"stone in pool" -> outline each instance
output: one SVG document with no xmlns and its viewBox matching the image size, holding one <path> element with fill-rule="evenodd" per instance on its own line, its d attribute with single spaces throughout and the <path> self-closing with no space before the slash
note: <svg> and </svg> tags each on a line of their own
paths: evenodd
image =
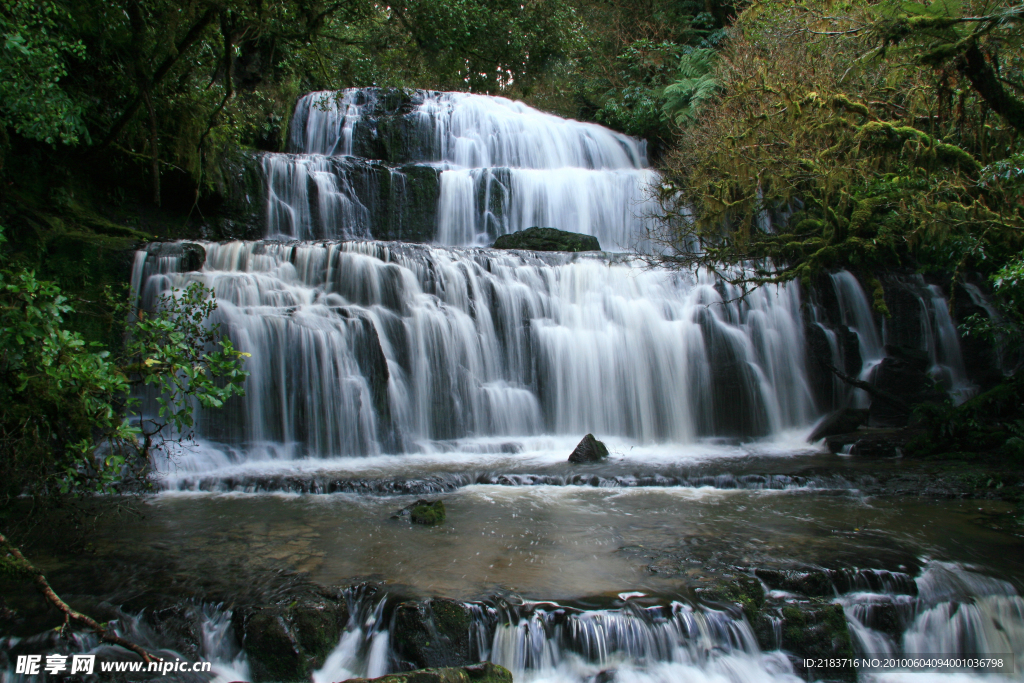
<svg viewBox="0 0 1024 683">
<path fill-rule="evenodd" d="M 568 460 L 572 463 L 597 462 L 608 456 L 609 452 L 604 443 L 596 439 L 593 435 L 588 433 L 581 441 L 570 455 Z"/>
</svg>

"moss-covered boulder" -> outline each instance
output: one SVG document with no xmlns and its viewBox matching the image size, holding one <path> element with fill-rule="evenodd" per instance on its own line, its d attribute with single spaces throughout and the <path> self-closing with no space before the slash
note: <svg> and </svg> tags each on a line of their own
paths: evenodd
<svg viewBox="0 0 1024 683">
<path fill-rule="evenodd" d="M 605 458 L 609 455 L 609 451 L 604 443 L 596 439 L 593 435 L 588 433 L 581 441 L 570 455 L 568 459 L 569 463 L 577 463 L 596 462 Z"/>
<path fill-rule="evenodd" d="M 821 597 L 829 597 L 836 594 L 831 572 L 821 569 L 813 568 L 806 570 L 785 570 L 762 568 L 757 568 L 754 572 L 755 576 L 766 584 L 769 588 L 808 596 Z"/>
<path fill-rule="evenodd" d="M 813 600 L 806 603 L 788 604 L 782 608 L 781 647 L 797 657 L 797 668 L 803 671 L 803 661 L 809 659 L 827 659 L 835 660 L 852 658 L 854 653 L 846 619 L 842 606 L 820 600 Z M 839 666 L 834 667 L 817 667 L 802 672 L 818 678 L 840 681 L 857 681 L 856 668 Z"/>
<path fill-rule="evenodd" d="M 329 654 L 338 643 L 349 616 L 345 602 L 314 598 L 296 600 L 288 605 L 266 605 L 237 611 L 234 616 L 236 632 L 241 634 L 242 646 L 249 657 L 254 681 L 291 681 L 308 680 L 312 671 L 321 667 Z"/>
<path fill-rule="evenodd" d="M 596 237 L 547 227 L 532 227 L 521 231 L 497 237 L 493 245 L 494 249 L 518 249 L 540 251 L 565 251 L 569 252 L 600 251 L 601 247 Z"/>
<path fill-rule="evenodd" d="M 180 272 L 188 272 L 201 270 L 206 261 L 206 250 L 202 245 L 189 242 L 154 242 L 146 246 L 148 257 L 161 258 L 176 258 Z"/>
<path fill-rule="evenodd" d="M 753 577 L 745 575 L 741 575 L 734 579 L 722 581 L 711 587 L 699 589 L 698 594 L 702 600 L 721 603 L 732 603 L 738 606 L 752 624 L 760 615 L 761 611 L 765 605 L 766 594 L 760 581 Z"/>
<path fill-rule="evenodd" d="M 446 513 L 444 505 L 442 501 L 431 501 L 419 500 L 412 508 L 410 512 L 410 519 L 412 523 L 430 526 L 436 525 L 445 521 L 446 517 Z"/>
<path fill-rule="evenodd" d="M 472 663 L 469 633 L 471 619 L 468 609 L 461 603 L 450 599 L 436 598 L 422 602 L 403 602 L 396 608 L 391 633 L 391 642 L 396 656 L 408 666 L 418 668 L 463 666 Z"/>
<path fill-rule="evenodd" d="M 372 679 L 350 679 L 344 683 L 513 683 L 512 674 L 506 668 L 487 662 L 458 668 L 432 668 L 392 674 Z"/>
</svg>

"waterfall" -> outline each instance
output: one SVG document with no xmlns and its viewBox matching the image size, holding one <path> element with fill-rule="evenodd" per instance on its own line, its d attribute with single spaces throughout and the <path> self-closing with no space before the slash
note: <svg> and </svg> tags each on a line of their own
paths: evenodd
<svg viewBox="0 0 1024 683">
<path fill-rule="evenodd" d="M 350 617 L 338 644 L 327 657 L 322 667 L 312 673 L 312 683 L 329 683 L 347 680 L 351 678 L 373 678 L 385 675 L 391 670 L 389 633 L 384 613 L 386 595 L 375 602 L 359 586 L 345 590 L 345 597 L 349 610 Z"/>
<path fill-rule="evenodd" d="M 805 375 L 798 285 L 760 289 L 745 296 L 707 276 L 644 270 L 628 258 L 600 255 L 530 254 L 365 242 L 304 243 L 206 243 L 207 259 L 202 271 L 169 273 L 163 260 L 143 260 L 143 305 L 152 306 L 160 295 L 198 280 L 214 290 L 219 305 L 215 317 L 239 349 L 252 354 L 245 397 L 223 411 L 201 415 L 200 432 L 206 438 L 240 446 L 251 454 L 271 443 L 291 456 L 336 456 L 403 452 L 422 442 L 467 437 L 598 433 L 639 442 L 688 442 L 709 435 L 759 436 L 807 424 L 814 414 Z"/>
<path fill-rule="evenodd" d="M 917 320 L 916 326 L 905 321 L 895 322 L 884 320 L 880 331 L 866 294 L 855 276 L 846 270 L 830 275 L 839 308 L 840 322 L 856 335 L 862 365 L 858 373 L 859 379 L 871 381 L 875 368 L 886 355 L 885 347 L 889 344 L 903 345 L 926 352 L 929 360 L 928 373 L 932 379 L 944 386 L 955 402 L 959 403 L 970 397 L 977 388 L 968 378 L 962 356 L 958 332 L 949 312 L 947 299 L 938 286 L 926 284 L 920 275 L 902 278 L 890 285 L 901 290 L 903 296 L 909 295 Z M 834 332 L 817 322 L 826 333 L 835 365 L 841 358 Z M 866 393 L 858 389 L 852 392 L 855 407 L 865 407 L 870 403 Z"/>
<path fill-rule="evenodd" d="M 298 101 L 290 127 L 289 154 L 267 154 L 261 159 L 267 194 L 266 234 L 300 238 L 346 238 L 409 239 L 409 234 L 445 245 L 489 244 L 497 236 L 537 225 L 595 235 L 605 249 L 623 251 L 633 244 L 655 206 L 650 189 L 658 175 L 648 168 L 644 143 L 593 124 L 558 118 L 504 98 L 458 93 L 380 91 L 376 89 L 350 89 L 342 92 L 312 92 Z M 413 212 L 403 225 L 394 225 L 394 213 Z"/>
<path fill-rule="evenodd" d="M 1024 660 L 1024 601 L 1010 583 L 977 573 L 957 563 L 932 561 L 927 563 L 912 586 L 894 585 L 877 586 L 875 590 L 856 590 L 837 598 L 844 608 L 858 656 L 881 657 L 890 656 L 956 658 L 994 657 L 1005 659 L 1004 672 L 1020 671 Z"/>
<path fill-rule="evenodd" d="M 185 661 L 211 663 L 207 673 L 180 672 L 160 673 L 168 681 L 223 683 L 251 680 L 248 656 L 241 648 L 232 623 L 232 611 L 221 604 L 179 604 L 181 620 L 195 627 L 190 636 L 197 638 L 194 643 L 179 642 L 169 643 L 166 629 L 155 628 L 146 612 L 135 614 L 121 613 L 104 625 L 116 635 L 141 646 L 152 655 L 169 662 Z M 11 636 L 0 639 L 0 683 L 29 683 L 33 681 L 46 680 L 46 676 L 33 676 L 14 673 L 15 653 L 47 655 L 57 653 L 66 655 L 87 654 L 95 656 L 94 676 L 113 677 L 112 673 L 100 674 L 103 663 L 141 662 L 139 656 L 120 647 L 103 643 L 95 634 L 68 629 L 66 639 L 62 631 L 52 630 L 24 639 Z M 194 653 L 187 657 L 173 647 Z M 144 673 L 145 678 L 157 676 Z"/>
</svg>

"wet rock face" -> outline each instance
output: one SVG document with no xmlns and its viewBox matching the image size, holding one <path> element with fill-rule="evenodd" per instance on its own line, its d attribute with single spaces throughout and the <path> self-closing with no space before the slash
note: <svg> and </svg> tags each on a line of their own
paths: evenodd
<svg viewBox="0 0 1024 683">
<path fill-rule="evenodd" d="M 869 425 L 873 427 L 902 427 L 907 425 L 910 417 L 910 406 L 920 403 L 934 400 L 939 401 L 944 398 L 944 394 L 935 388 L 932 380 L 927 373 L 929 361 L 927 353 L 913 349 L 891 345 L 886 345 L 886 356 L 876 368 L 873 380 L 874 385 L 880 390 L 902 399 L 906 405 L 902 406 L 889 401 L 875 399 L 871 402 Z"/>
<path fill-rule="evenodd" d="M 242 646 L 250 658 L 254 681 L 281 681 L 308 680 L 312 671 L 321 667 L 331 651 L 337 644 L 349 616 L 346 604 L 326 599 L 310 599 L 297 600 L 289 605 L 270 605 L 246 608 L 236 611 L 233 619 L 236 632 L 241 634 Z"/>
<path fill-rule="evenodd" d="M 344 683 L 513 683 L 512 674 L 506 668 L 487 662 L 483 662 L 474 665 L 457 668 L 431 668 L 401 673 L 391 674 L 373 679 L 350 679 Z"/>
<path fill-rule="evenodd" d="M 188 242 L 163 242 L 148 245 L 146 250 L 152 257 L 176 257 L 179 262 L 180 272 L 188 272 L 201 270 L 206 260 L 206 249 L 201 245 Z"/>
<path fill-rule="evenodd" d="M 604 443 L 598 440 L 591 434 L 586 434 L 569 457 L 568 461 L 572 463 L 598 462 L 608 456 L 609 452 Z"/>
<path fill-rule="evenodd" d="M 783 620 L 781 638 L 781 648 L 797 656 L 799 669 L 803 669 L 802 661 L 808 659 L 848 659 L 855 656 L 843 608 L 839 605 L 815 600 L 805 603 L 788 605 L 781 610 Z M 807 676 L 839 681 L 856 681 L 858 676 L 854 667 L 825 667 L 804 670 Z"/>
<path fill-rule="evenodd" d="M 444 598 L 437 598 L 422 602 L 404 602 L 397 607 L 393 619 L 391 639 L 395 654 L 410 668 L 465 666 L 472 663 L 469 633 L 471 622 L 470 613 L 462 603 Z"/>
<path fill-rule="evenodd" d="M 807 442 L 812 443 L 827 437 L 854 432 L 856 429 L 867 422 L 869 410 L 845 408 L 834 412 L 829 415 L 819 423 L 808 437 Z"/>
<path fill-rule="evenodd" d="M 493 245 L 494 249 L 518 249 L 540 251 L 566 251 L 570 252 L 593 251 L 600 251 L 601 247 L 597 238 L 593 236 L 570 232 L 548 227 L 532 227 L 525 230 L 497 237 Z"/>
<path fill-rule="evenodd" d="M 771 589 L 801 594 L 807 596 L 832 596 L 835 592 L 831 574 L 825 571 L 801 571 L 758 568 L 754 572 L 755 576 L 762 581 Z"/>
<path fill-rule="evenodd" d="M 723 581 L 709 588 L 698 589 L 698 594 L 702 600 L 716 602 L 726 602 L 738 605 L 752 624 L 756 623 L 761 612 L 765 605 L 766 594 L 759 580 L 750 576 L 742 575 L 730 581 Z"/>
</svg>

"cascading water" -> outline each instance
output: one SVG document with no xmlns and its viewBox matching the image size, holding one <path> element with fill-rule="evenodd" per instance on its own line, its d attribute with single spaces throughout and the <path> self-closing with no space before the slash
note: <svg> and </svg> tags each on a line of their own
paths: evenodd
<svg viewBox="0 0 1024 683">
<path fill-rule="evenodd" d="M 183 620 L 196 626 L 194 643 L 189 644 L 189 649 L 194 649 L 194 656 L 188 658 L 173 648 L 182 644 L 165 642 L 166 634 L 153 628 L 147 621 L 145 614 L 124 614 L 104 625 L 117 635 L 143 647 L 151 654 L 168 662 L 209 662 L 209 669 L 199 672 L 151 674 L 143 673 L 144 678 L 162 677 L 166 680 L 184 683 L 227 683 L 249 680 L 251 675 L 248 658 L 241 648 L 232 624 L 232 611 L 221 605 L 207 604 L 180 605 L 180 614 Z M 0 683 L 29 683 L 46 677 L 16 673 L 13 664 L 18 655 L 59 653 L 65 655 L 86 654 L 95 656 L 93 677 L 118 677 L 112 673 L 102 673 L 104 663 L 128 664 L 141 661 L 141 657 L 120 647 L 104 644 L 95 634 L 77 632 L 69 629 L 66 638 L 61 629 L 54 629 L 34 637 L 22 639 L 14 637 L 0 638 Z"/>
<path fill-rule="evenodd" d="M 246 397 L 218 415 L 203 415 L 198 434 L 225 447 L 187 456 L 177 466 L 194 472 L 259 458 L 328 457 L 413 452 L 450 439 L 595 433 L 636 443 L 691 443 L 703 437 L 764 437 L 808 425 L 817 413 L 808 383 L 798 285 L 761 289 L 746 295 L 708 277 L 646 269 L 622 255 L 541 255 L 395 243 L 266 241 L 207 244 L 203 269 L 186 273 L 159 249 L 138 253 L 132 278 L 146 307 L 170 290 L 199 280 L 216 290 L 219 320 L 239 348 L 251 354 Z M 635 241 L 650 209 L 647 189 L 657 176 L 646 165 L 644 144 L 596 125 L 561 119 L 502 98 L 467 94 L 353 90 L 311 93 L 298 101 L 291 125 L 288 154 L 264 154 L 267 235 L 303 239 L 405 236 L 466 247 L 499 234 L 539 224 L 597 235 L 606 248 L 621 249 Z M 857 335 L 863 378 L 881 361 L 886 330 L 879 331 L 865 294 L 852 274 L 841 272 L 832 276 L 842 324 Z M 948 377 L 955 390 L 965 384 L 956 333 L 935 292 L 921 288 L 924 337 L 935 377 Z M 834 331 L 821 324 L 836 364 L 841 347 Z M 849 391 L 830 376 L 834 404 Z"/>
<path fill-rule="evenodd" d="M 404 451 L 423 441 L 464 437 L 599 433 L 647 443 L 655 441 L 689 442 L 707 435 L 765 435 L 809 423 L 814 411 L 804 377 L 798 291 L 795 286 L 758 290 L 745 298 L 707 279 L 635 269 L 628 260 L 594 256 L 539 256 L 361 242 L 322 244 L 236 243 L 209 244 L 203 271 L 173 274 L 158 259 L 143 291 L 144 306 L 166 291 L 200 280 L 217 293 L 219 320 L 241 350 L 251 353 L 246 397 L 224 413 L 203 415 L 202 432 L 206 438 L 244 447 L 251 453 L 261 448 L 289 448 L 294 455 L 338 456 Z"/>
<path fill-rule="evenodd" d="M 267 154 L 261 163 L 267 183 L 267 233 L 302 239 L 371 237 L 408 239 L 409 226 L 395 225 L 395 217 L 410 211 L 430 217 L 436 212 L 436 224 L 417 229 L 428 238 L 445 245 L 487 244 L 497 236 L 534 226 L 547 226 L 597 236 L 605 249 L 622 250 L 633 244 L 654 206 L 649 189 L 658 175 L 647 167 L 644 143 L 596 125 L 558 118 L 500 97 L 419 91 L 410 95 L 353 89 L 344 91 L 310 93 L 299 100 L 292 120 L 289 148 L 293 154 Z"/>
</svg>

